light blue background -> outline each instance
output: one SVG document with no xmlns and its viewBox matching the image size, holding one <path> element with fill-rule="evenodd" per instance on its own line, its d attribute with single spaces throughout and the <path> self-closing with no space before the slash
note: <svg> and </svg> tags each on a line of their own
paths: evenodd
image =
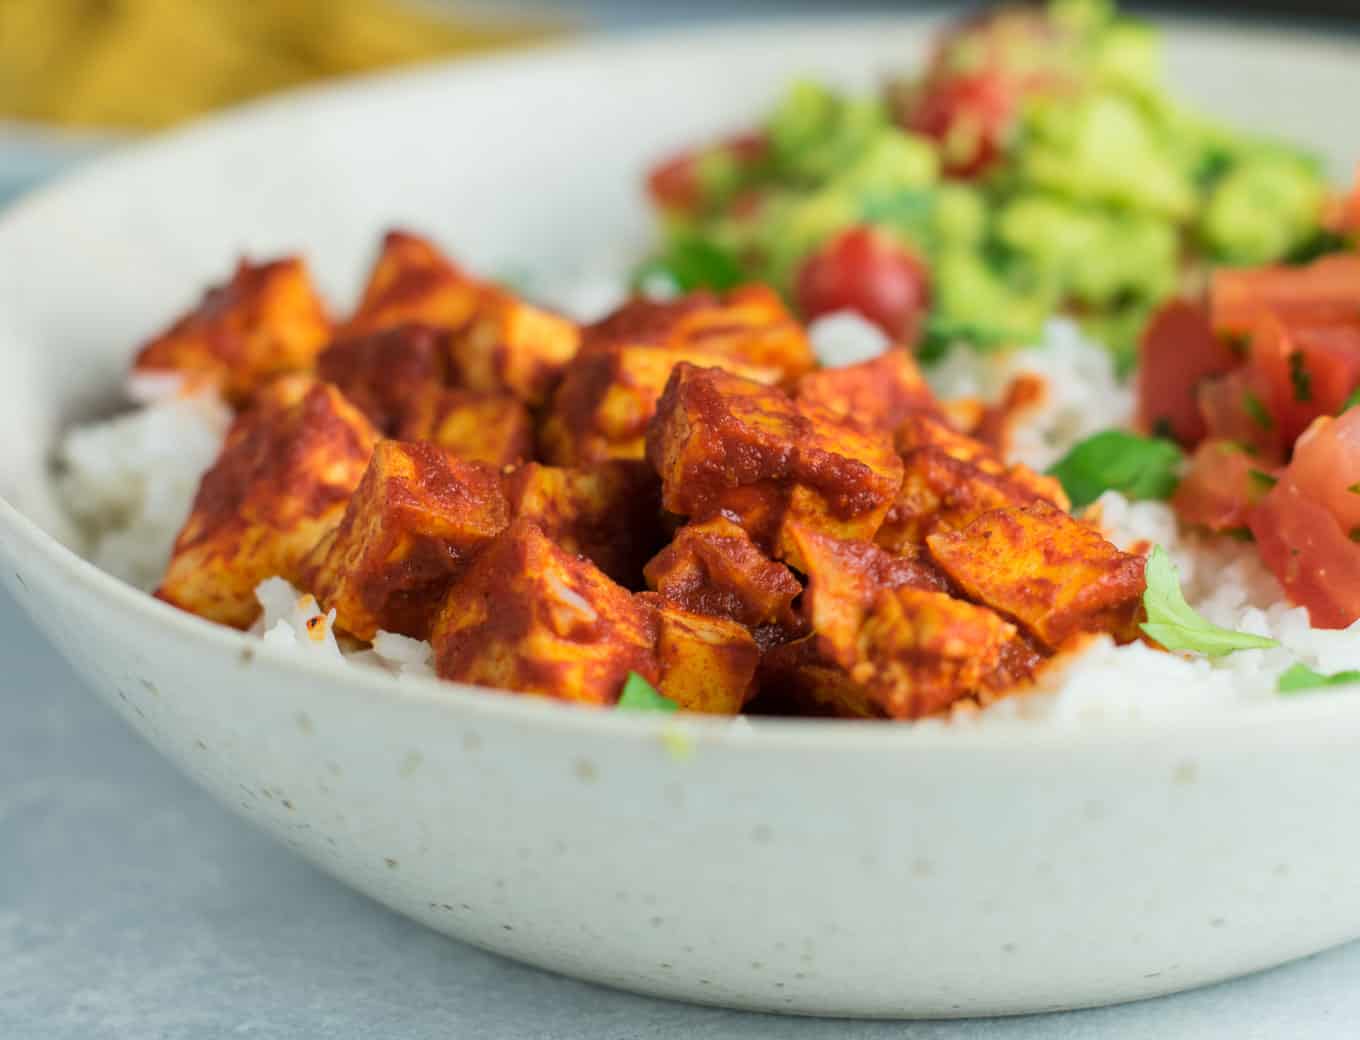
<svg viewBox="0 0 1360 1040">
<path fill-rule="evenodd" d="M 635 1040 L 677 1037 L 752 1040 L 950 1040 L 1108 1037 L 1337 1038 L 1360 1035 L 1360 943 L 1245 980 L 1158 1001 L 1088 1012 L 999 1021 L 882 1024 L 780 1019 L 681 1006 L 611 992 L 526 969 L 440 937 L 341 887 L 223 810 L 141 743 L 78 682 L 6 596 L 0 593 L 0 1009 L 0 1040 L 138 1038 L 427 1038 Z M 598 0 L 590 6 L 602 24 L 635 26 L 700 14 L 731 14 L 734 5 L 702 0 L 678 7 Z M 0 190 L 36 175 L 41 160 L 0 151 Z M 811 4 L 770 1 L 743 7 L 744 13 L 807 8 Z"/>
</svg>

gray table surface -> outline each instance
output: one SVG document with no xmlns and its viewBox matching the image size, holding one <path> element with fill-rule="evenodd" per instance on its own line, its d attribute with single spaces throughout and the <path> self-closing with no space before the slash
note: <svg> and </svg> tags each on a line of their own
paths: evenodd
<svg viewBox="0 0 1360 1040">
<path fill-rule="evenodd" d="M 0 1040 L 48 1040 L 371 1037 L 410 1040 L 427 1037 L 612 1040 L 679 1037 L 799 1040 L 893 1038 L 944 1040 L 1121 1037 L 1333 1038 L 1360 1035 L 1360 943 L 1263 974 L 1183 995 L 1110 1009 L 1017 1019 L 946 1023 L 859 1023 L 785 1019 L 688 1007 L 613 992 L 524 968 L 436 935 L 341 887 L 216 804 L 140 741 L 86 690 L 8 598 L 0 597 Z M 657 22 L 658 4 L 595 0 L 599 21 L 631 27 Z M 694 0 L 683 12 L 732 13 L 727 0 Z M 807 6 L 770 0 L 755 11 Z"/>
</svg>

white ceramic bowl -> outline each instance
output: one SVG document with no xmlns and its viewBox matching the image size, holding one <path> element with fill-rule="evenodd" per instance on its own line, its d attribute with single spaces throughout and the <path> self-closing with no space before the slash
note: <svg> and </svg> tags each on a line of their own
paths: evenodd
<svg viewBox="0 0 1360 1040">
<path fill-rule="evenodd" d="M 115 388 L 132 346 L 226 270 L 237 251 L 304 250 L 335 297 L 349 299 L 381 228 L 399 222 L 430 231 L 480 268 L 568 269 L 647 228 L 637 178 L 646 161 L 680 142 L 752 119 L 793 72 L 813 71 L 856 84 L 915 59 L 925 38 L 920 21 L 864 21 L 731 30 L 579 47 L 389 78 L 258 106 L 123 153 L 29 199 L 0 221 L 0 577 L 93 687 L 143 735 L 224 801 L 336 876 L 431 927 L 521 960 L 627 989 L 731 1006 L 822 1014 L 944 1016 L 1067 1008 L 1158 994 L 1263 968 L 1359 935 L 1360 698 L 1317 696 L 1183 725 L 977 731 L 806 721 L 739 723 L 614 715 L 430 682 L 401 686 L 379 674 L 304 661 L 168 608 L 96 571 L 45 534 L 59 525 L 42 489 L 53 436 Z M 1329 153 L 1339 176 L 1359 145 L 1348 100 L 1360 95 L 1360 50 L 1354 44 L 1187 29 L 1173 35 L 1174 68 L 1186 90 L 1223 115 L 1291 134 Z"/>
</svg>

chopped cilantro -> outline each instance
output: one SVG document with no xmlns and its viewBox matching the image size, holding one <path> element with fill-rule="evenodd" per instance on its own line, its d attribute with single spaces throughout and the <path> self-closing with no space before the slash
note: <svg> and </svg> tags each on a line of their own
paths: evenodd
<svg viewBox="0 0 1360 1040">
<path fill-rule="evenodd" d="M 739 284 L 746 278 L 737 258 L 714 242 L 699 235 L 686 233 L 674 235 L 666 245 L 663 253 L 646 262 L 635 272 L 633 282 L 636 288 L 643 288 L 649 280 L 658 276 L 668 277 L 680 291 L 687 292 L 701 288 L 727 290 Z"/>
<path fill-rule="evenodd" d="M 1270 431 L 1274 425 L 1272 417 L 1259 397 L 1252 390 L 1247 390 L 1243 396 L 1243 407 L 1254 422 L 1264 430 Z"/>
<path fill-rule="evenodd" d="M 1267 492 L 1278 484 L 1278 478 L 1267 472 L 1257 469 L 1250 469 L 1247 476 L 1253 485 L 1254 489 L 1262 493 Z"/>
<path fill-rule="evenodd" d="M 1356 494 L 1360 494 L 1360 482 L 1357 482 L 1348 486 L 1346 490 L 1351 493 Z"/>
<path fill-rule="evenodd" d="M 1294 399 L 1299 402 L 1308 402 L 1312 400 L 1311 374 L 1308 369 L 1305 356 L 1301 351 L 1292 351 L 1288 357 L 1288 364 Z"/>
<path fill-rule="evenodd" d="M 1255 536 L 1249 527 L 1242 526 L 1223 529 L 1221 533 L 1227 537 L 1237 541 L 1250 543 L 1255 541 Z"/>
<path fill-rule="evenodd" d="M 1155 546 L 1148 559 L 1145 570 L 1146 587 L 1143 600 L 1148 620 L 1141 626 L 1143 632 L 1167 649 L 1201 653 L 1212 658 L 1239 650 L 1272 648 L 1278 645 L 1275 640 L 1214 625 L 1188 605 L 1181 590 L 1177 569 L 1162 546 Z"/>
<path fill-rule="evenodd" d="M 617 704 L 618 709 L 652 712 L 670 713 L 678 710 L 677 704 L 657 691 L 644 677 L 635 672 L 630 671 Z"/>
<path fill-rule="evenodd" d="M 1146 437 L 1119 430 L 1106 430 L 1081 441 L 1050 469 L 1049 473 L 1060 481 L 1071 500 L 1074 508 L 1081 508 L 1094 501 L 1107 490 L 1117 490 L 1129 498 L 1163 500 L 1169 498 L 1179 482 L 1179 470 L 1183 460 L 1182 452 L 1174 442 L 1162 438 Z"/>
<path fill-rule="evenodd" d="M 1360 387 L 1356 387 L 1348 396 L 1337 413 L 1341 414 L 1353 407 L 1360 404 Z"/>
<path fill-rule="evenodd" d="M 1354 542 L 1360 542 L 1360 527 L 1353 527 L 1348 533 L 1349 539 Z"/>
<path fill-rule="evenodd" d="M 1328 674 L 1319 673 L 1301 664 L 1295 664 L 1279 676 L 1277 683 L 1277 691 L 1282 694 L 1290 694 L 1332 686 L 1360 683 L 1360 671 L 1351 670 Z"/>
</svg>

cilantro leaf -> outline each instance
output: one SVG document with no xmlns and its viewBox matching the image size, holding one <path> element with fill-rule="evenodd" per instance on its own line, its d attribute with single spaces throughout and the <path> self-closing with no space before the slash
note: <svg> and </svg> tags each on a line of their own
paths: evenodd
<svg viewBox="0 0 1360 1040">
<path fill-rule="evenodd" d="M 1277 691 L 1282 694 L 1290 694 L 1327 687 L 1360 683 L 1360 671 L 1350 670 L 1329 674 L 1319 673 L 1302 664 L 1296 663 L 1278 677 Z"/>
<path fill-rule="evenodd" d="M 680 291 L 688 292 L 702 287 L 720 291 L 732 288 L 744 281 L 746 276 L 737 258 L 716 243 L 696 233 L 678 233 L 673 235 L 661 254 L 652 258 L 635 272 L 633 281 L 635 288 L 643 287 L 649 278 L 659 275 L 669 277 Z"/>
<path fill-rule="evenodd" d="M 1195 652 L 1214 657 L 1244 649 L 1265 649 L 1279 646 L 1274 639 L 1226 629 L 1212 624 L 1187 603 L 1181 588 L 1177 569 L 1162 546 L 1155 546 L 1148 559 L 1145 570 L 1146 586 L 1143 601 L 1148 620 L 1141 627 L 1143 632 L 1167 649 Z"/>
<path fill-rule="evenodd" d="M 1310 402 L 1312 398 L 1312 379 L 1305 356 L 1302 351 L 1292 351 L 1288 357 L 1288 367 L 1295 400 L 1301 402 Z"/>
<path fill-rule="evenodd" d="M 1131 499 L 1167 499 L 1174 492 L 1179 482 L 1178 472 L 1184 456 L 1176 443 L 1163 438 L 1147 437 L 1119 430 L 1107 430 L 1081 441 L 1050 469 L 1049 473 L 1060 481 L 1071 500 L 1074 508 L 1081 508 L 1096 500 L 1105 490 L 1115 489 Z"/>
<path fill-rule="evenodd" d="M 678 710 L 678 704 L 658 692 L 650 682 L 636 672 L 630 672 L 628 676 L 617 704 L 618 709 L 649 712 L 671 713 Z"/>
<path fill-rule="evenodd" d="M 1269 431 L 1274 428 L 1273 418 L 1260 398 L 1251 389 L 1244 392 L 1242 401 L 1244 409 L 1250 417 L 1262 430 Z"/>
<path fill-rule="evenodd" d="M 1337 414 L 1343 414 L 1351 408 L 1360 404 L 1360 387 L 1352 391 L 1343 403 Z"/>
</svg>

